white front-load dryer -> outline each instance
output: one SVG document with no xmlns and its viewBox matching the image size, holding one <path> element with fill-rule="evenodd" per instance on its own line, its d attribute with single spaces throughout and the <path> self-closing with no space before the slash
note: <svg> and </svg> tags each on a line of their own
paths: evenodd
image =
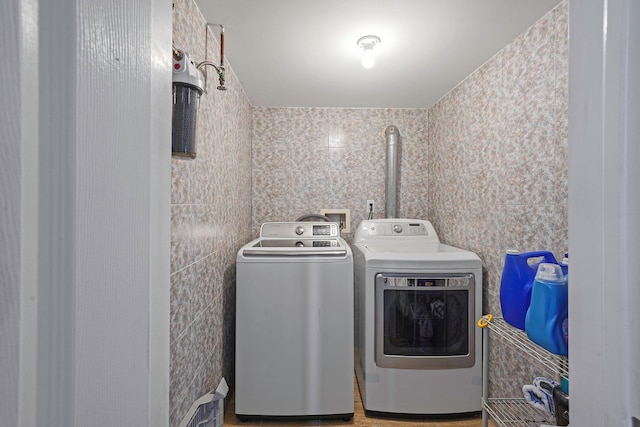
<svg viewBox="0 0 640 427">
<path fill-rule="evenodd" d="M 364 408 L 367 412 L 380 413 L 425 415 L 434 414 L 463 414 L 481 411 L 482 369 L 481 330 L 474 325 L 482 310 L 482 264 L 480 258 L 474 253 L 440 243 L 431 222 L 414 219 L 379 219 L 363 221 L 356 231 L 353 244 L 355 299 L 355 369 Z"/>
</svg>

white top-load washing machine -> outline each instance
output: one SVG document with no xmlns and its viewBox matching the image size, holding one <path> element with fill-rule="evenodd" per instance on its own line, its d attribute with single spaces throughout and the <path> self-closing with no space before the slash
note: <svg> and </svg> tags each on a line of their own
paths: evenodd
<svg viewBox="0 0 640 427">
<path fill-rule="evenodd" d="M 355 339 L 356 374 L 364 408 L 369 412 L 423 415 L 432 414 L 460 414 L 481 411 L 482 370 L 481 331 L 475 325 L 482 308 L 482 264 L 480 258 L 474 253 L 440 243 L 431 222 L 414 219 L 377 219 L 363 221 L 356 231 L 353 244 L 356 316 Z"/>
<path fill-rule="evenodd" d="M 237 254 L 236 309 L 236 374 L 235 407 L 236 415 L 242 420 L 252 417 L 335 417 L 349 419 L 354 413 L 353 261 L 351 249 L 341 237 L 338 224 L 326 222 L 274 222 L 261 225 L 260 237 L 243 246 Z"/>
</svg>

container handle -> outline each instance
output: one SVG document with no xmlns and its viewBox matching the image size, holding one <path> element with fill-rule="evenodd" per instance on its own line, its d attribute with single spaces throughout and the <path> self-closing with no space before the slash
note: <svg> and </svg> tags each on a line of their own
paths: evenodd
<svg viewBox="0 0 640 427">
<path fill-rule="evenodd" d="M 558 263 L 555 257 L 551 252 L 547 251 L 536 251 L 532 252 L 529 252 L 521 255 L 526 255 L 526 260 L 527 266 L 534 270 L 538 268 L 539 264 L 543 262 L 549 263 L 558 264 Z M 543 258 L 541 261 L 534 264 L 529 263 L 529 260 L 533 258 Z"/>
<path fill-rule="evenodd" d="M 535 251 L 533 252 L 529 252 L 521 254 L 522 255 L 527 255 L 527 258 L 539 257 L 543 257 L 547 258 L 548 256 L 552 256 L 551 257 L 555 263 L 557 263 L 555 257 L 552 252 L 546 251 Z"/>
</svg>

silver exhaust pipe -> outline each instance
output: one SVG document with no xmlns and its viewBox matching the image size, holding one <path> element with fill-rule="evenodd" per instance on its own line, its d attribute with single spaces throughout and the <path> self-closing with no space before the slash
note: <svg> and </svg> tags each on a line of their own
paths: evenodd
<svg viewBox="0 0 640 427">
<path fill-rule="evenodd" d="M 396 126 L 390 125 L 385 130 L 385 137 L 387 146 L 386 155 L 385 184 L 385 218 L 397 218 L 397 192 L 398 170 L 398 154 L 399 132 Z"/>
</svg>

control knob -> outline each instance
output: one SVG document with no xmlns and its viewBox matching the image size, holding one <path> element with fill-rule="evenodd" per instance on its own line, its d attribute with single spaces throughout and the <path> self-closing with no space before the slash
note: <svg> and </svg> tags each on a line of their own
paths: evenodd
<svg viewBox="0 0 640 427">
<path fill-rule="evenodd" d="M 398 224 L 394 224 L 393 227 L 393 231 L 396 233 L 400 233 L 404 230 L 403 229 L 402 225 Z"/>
<path fill-rule="evenodd" d="M 301 235 L 303 234 L 305 230 L 303 226 L 297 226 L 295 230 L 295 232 L 297 235 Z"/>
</svg>

